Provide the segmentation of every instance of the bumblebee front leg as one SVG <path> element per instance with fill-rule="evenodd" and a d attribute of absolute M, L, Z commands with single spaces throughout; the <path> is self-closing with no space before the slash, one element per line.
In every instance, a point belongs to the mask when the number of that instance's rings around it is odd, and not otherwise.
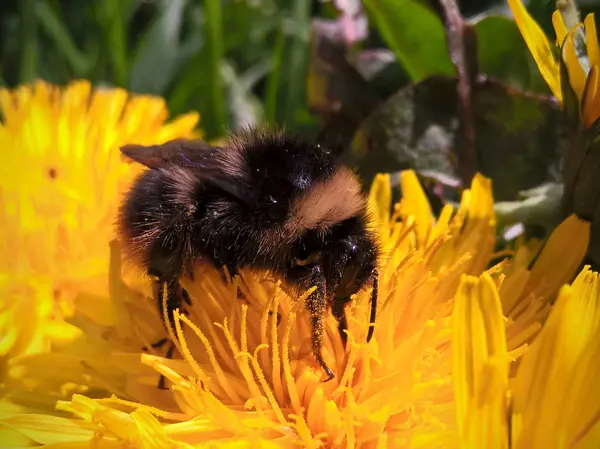
<path fill-rule="evenodd" d="M 153 287 L 154 295 L 158 308 L 161 319 L 166 315 L 168 322 L 173 330 L 175 327 L 175 319 L 174 314 L 176 309 L 180 309 L 184 300 L 188 305 L 192 303 L 186 290 L 181 287 L 178 280 L 166 280 L 158 279 L 154 281 Z M 172 358 L 175 348 L 175 344 L 167 337 L 165 337 L 150 345 L 154 348 L 161 348 L 165 343 L 169 342 L 169 347 L 165 355 L 166 358 Z M 158 384 L 158 389 L 166 389 L 165 383 L 166 381 L 165 377 L 161 374 Z M 164 298 L 165 286 L 167 295 L 166 299 Z"/>
<path fill-rule="evenodd" d="M 191 300 L 188 293 L 181 286 L 177 279 L 171 279 L 166 281 L 162 280 L 156 281 L 160 284 L 156 288 L 155 298 L 161 319 L 165 316 L 165 314 L 170 325 L 173 329 L 175 328 L 174 317 L 175 310 L 182 309 L 182 305 L 184 301 L 189 305 L 191 305 Z M 167 296 L 165 301 L 164 294 L 164 288 L 165 284 Z"/>
<path fill-rule="evenodd" d="M 235 266 L 229 265 L 231 266 L 227 266 L 227 273 L 223 267 L 218 269 L 221 278 L 224 284 L 228 284 L 228 274 L 231 281 L 238 274 L 238 270 Z M 238 285 L 236 293 L 237 298 L 242 300 L 246 299 L 245 295 L 242 292 Z"/>
<path fill-rule="evenodd" d="M 153 297 L 157 305 L 161 320 L 162 320 L 163 316 L 163 304 L 164 286 L 164 282 L 157 278 L 155 278 L 152 282 Z M 151 344 L 150 346 L 155 349 L 160 349 L 163 345 L 169 341 L 169 337 L 164 337 Z M 145 345 L 142 349 L 144 351 L 150 350 Z"/>
<path fill-rule="evenodd" d="M 347 334 L 348 324 L 345 310 L 345 306 L 350 300 L 350 298 L 336 298 L 333 303 L 332 308 L 332 314 L 336 319 L 338 323 L 338 329 L 343 345 L 345 346 L 347 342 Z"/>
<path fill-rule="evenodd" d="M 172 358 L 173 353 L 175 349 L 175 344 L 171 341 L 170 340 L 170 345 L 165 356 L 165 358 L 169 359 Z M 166 385 L 166 380 L 165 376 L 161 374 L 159 380 L 158 385 L 157 385 L 159 389 L 163 390 L 167 389 L 165 383 Z"/>
<path fill-rule="evenodd" d="M 191 306 L 192 304 L 191 298 L 190 298 L 189 294 L 185 288 L 181 287 L 181 294 L 182 298 L 188 306 Z M 184 312 L 185 314 L 185 311 L 181 311 Z"/>
<path fill-rule="evenodd" d="M 325 332 L 324 325 L 324 321 L 326 314 L 327 307 L 326 296 L 326 285 L 322 269 L 320 265 L 314 265 L 312 269 L 310 280 L 310 286 L 317 286 L 316 290 L 310 294 L 306 300 L 306 307 L 309 313 L 312 333 L 312 348 L 314 356 L 319 364 L 328 376 L 324 382 L 329 381 L 335 377 L 334 373 L 330 369 L 325 362 L 322 355 L 322 343 Z"/>
<path fill-rule="evenodd" d="M 345 306 L 351 299 L 347 297 L 335 298 L 332 305 L 332 313 L 338 323 L 338 328 L 344 347 L 347 342 L 347 333 L 348 325 Z M 372 339 L 374 332 L 374 325 L 376 320 L 377 310 L 378 288 L 378 273 L 377 269 L 374 269 L 371 275 L 372 283 L 373 283 L 370 301 L 370 309 L 369 326 L 366 339 L 367 343 Z"/>
<path fill-rule="evenodd" d="M 369 324 L 369 328 L 366 341 L 368 343 L 371 339 L 374 333 L 374 326 L 376 318 L 377 310 L 378 288 L 378 280 L 379 278 L 377 269 L 374 269 L 371 276 L 373 284 L 372 287 L 371 302 L 370 317 Z"/>

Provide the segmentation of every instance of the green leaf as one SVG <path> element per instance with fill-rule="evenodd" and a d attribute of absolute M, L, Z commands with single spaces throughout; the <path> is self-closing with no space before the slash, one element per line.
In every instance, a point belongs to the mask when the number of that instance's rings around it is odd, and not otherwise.
<path fill-rule="evenodd" d="M 128 87 L 131 91 L 141 93 L 163 94 L 169 84 L 173 79 L 181 64 L 179 50 L 179 37 L 181 32 L 183 13 L 188 0 L 161 0 L 159 4 L 158 16 L 136 48 L 135 55 L 129 77 Z"/>
<path fill-rule="evenodd" d="M 37 74 L 38 57 L 37 56 L 38 47 L 37 36 L 37 19 L 34 10 L 35 0 L 23 0 L 19 3 L 20 21 L 20 55 L 19 82 L 28 82 L 33 81 Z"/>
<path fill-rule="evenodd" d="M 564 214 L 575 213 L 580 218 L 591 222 L 591 237 L 588 250 L 586 263 L 592 263 L 594 271 L 600 269 L 600 178 L 598 174 L 600 170 L 600 118 L 592 126 L 584 130 L 575 131 L 571 137 L 565 161 L 565 191 L 563 199 Z"/>
<path fill-rule="evenodd" d="M 222 1 L 221 5 L 222 11 L 222 23 L 226 24 L 226 31 L 223 35 L 223 45 L 225 53 L 234 57 L 236 61 L 242 65 L 252 63 L 258 58 L 264 57 L 273 46 L 275 33 L 281 29 L 281 21 L 284 11 L 282 5 L 274 9 L 274 5 L 263 1 L 256 2 L 242 1 Z"/>
<path fill-rule="evenodd" d="M 500 16 L 489 16 L 481 19 L 474 26 L 477 36 L 477 43 L 479 70 L 483 74 L 495 77 L 506 82 L 510 85 L 522 89 L 530 89 L 549 93 L 549 89 L 542 79 L 516 24 L 513 20 Z"/>
<path fill-rule="evenodd" d="M 432 10 L 415 0 L 364 0 L 364 4 L 372 20 L 378 28 L 382 36 L 393 51 L 413 81 L 419 81 L 430 75 L 439 74 L 451 75 L 455 72 L 447 50 L 443 24 L 440 19 Z"/>
<path fill-rule="evenodd" d="M 176 82 L 168 97 L 168 103 L 169 111 L 174 115 L 184 113 L 189 111 L 190 105 L 201 114 L 202 129 L 205 129 L 210 122 L 210 106 L 209 99 L 199 91 L 202 87 L 207 85 L 209 76 L 205 63 L 206 57 L 206 51 L 203 49 L 192 58 L 180 72 Z"/>
<path fill-rule="evenodd" d="M 36 16 L 41 27 L 54 42 L 54 46 L 63 54 L 67 61 L 74 77 L 88 78 L 90 72 L 95 62 L 93 55 L 89 57 L 80 50 L 75 43 L 71 35 L 67 26 L 52 7 L 48 1 L 37 1 L 35 10 Z"/>
<path fill-rule="evenodd" d="M 311 41 L 309 53 L 308 75 L 306 80 L 308 105 L 311 111 L 321 119 L 320 140 L 324 143 L 346 147 L 350 142 L 355 131 L 360 124 L 376 107 L 381 99 L 353 64 L 349 62 L 347 55 L 348 49 L 345 43 L 338 40 L 332 35 L 327 27 L 323 27 L 317 22 L 311 26 Z"/>
<path fill-rule="evenodd" d="M 132 1 L 114 0 L 104 0 L 95 5 L 97 13 L 96 16 L 101 25 L 104 37 L 104 45 L 110 61 L 115 83 L 121 87 L 125 87 L 127 78 L 128 68 L 127 52 L 126 31 L 126 24 L 125 19 L 126 13 L 125 9 Z"/>
<path fill-rule="evenodd" d="M 493 179 L 494 197 L 499 201 L 515 199 L 519 192 L 555 179 L 549 174 L 558 171 L 558 148 L 562 143 L 560 125 L 561 115 L 558 105 L 553 99 L 511 89 L 496 81 L 484 80 L 476 83 L 472 90 L 472 98 L 478 171 Z M 452 150 L 456 149 L 458 125 L 458 104 L 455 78 L 441 77 L 430 78 L 401 90 L 365 120 L 354 139 L 352 164 L 358 166 L 365 183 L 380 171 L 392 172 L 410 168 L 418 170 L 432 170 L 456 178 L 455 156 Z"/>
<path fill-rule="evenodd" d="M 226 131 L 228 120 L 225 105 L 225 93 L 221 78 L 223 58 L 224 53 L 223 46 L 223 38 L 222 7 L 221 0 L 209 0 L 205 1 L 206 15 L 205 27 L 208 55 L 209 79 L 209 83 L 206 87 L 211 100 L 211 114 L 213 121 L 213 126 L 206 130 L 209 135 L 214 137 L 222 135 Z"/>
<path fill-rule="evenodd" d="M 215 20 L 219 21 L 222 16 L 219 10 L 220 4 L 210 6 L 206 2 L 201 9 L 197 11 L 195 22 L 189 25 L 198 32 L 203 40 L 200 50 L 193 53 L 177 73 L 177 77 L 168 96 L 168 106 L 172 114 L 184 113 L 192 109 L 199 111 L 201 116 L 201 125 L 206 138 L 210 139 L 222 136 L 228 130 L 229 124 L 228 110 L 226 109 L 227 93 L 222 78 L 223 70 L 227 70 L 222 56 L 223 52 L 222 43 L 219 39 L 221 25 L 215 24 Z"/>
<path fill-rule="evenodd" d="M 289 41 L 286 46 L 288 53 L 284 64 L 286 81 L 285 95 L 284 118 L 287 123 L 293 124 L 296 120 L 296 116 L 305 104 L 305 92 L 306 88 L 305 83 L 308 55 L 308 32 L 310 25 L 310 14 L 311 2 L 307 0 L 296 0 L 293 4 L 294 6 L 292 20 L 288 25 L 292 32 L 289 37 Z"/>
<path fill-rule="evenodd" d="M 278 94 L 280 87 L 281 76 L 284 53 L 284 42 L 285 40 L 283 30 L 279 28 L 272 52 L 271 61 L 271 70 L 267 79 L 267 83 L 265 103 L 265 114 L 267 122 L 271 125 L 276 124 L 277 100 Z"/>

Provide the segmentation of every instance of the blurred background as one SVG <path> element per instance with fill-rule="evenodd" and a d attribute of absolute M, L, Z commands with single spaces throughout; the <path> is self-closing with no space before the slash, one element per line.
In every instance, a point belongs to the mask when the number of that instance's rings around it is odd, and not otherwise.
<path fill-rule="evenodd" d="M 419 172 L 435 207 L 457 198 L 457 187 L 466 185 L 477 170 L 494 179 L 494 197 L 501 202 L 529 198 L 523 192 L 543 184 L 560 182 L 560 150 L 565 134 L 560 122 L 560 106 L 550 94 L 504 1 L 486 0 L 190 0 L 2 0 L 0 7 L 0 83 L 8 88 L 40 78 L 61 85 L 82 77 L 99 86 L 118 86 L 134 93 L 159 95 L 165 99 L 172 115 L 197 109 L 201 115 L 200 125 L 206 138 L 216 139 L 245 126 L 264 123 L 285 124 L 288 130 L 320 138 L 352 148 L 346 159 L 359 169 L 367 184 L 377 171 L 394 172 L 411 167 Z M 551 0 L 522 1 L 553 42 L 552 16 L 556 3 Z M 460 7 L 463 49 L 447 45 L 448 5 Z M 538 221 L 548 228 L 556 222 L 550 218 L 522 218 L 511 210 L 500 216 L 501 221 Z M 581 13 L 600 12 L 600 0 L 578 0 Z M 466 98 L 456 90 L 461 78 L 468 78 L 470 89 Z M 464 57 L 462 68 L 454 64 L 450 54 L 459 50 Z M 546 199 L 548 191 L 534 193 Z"/>
<path fill-rule="evenodd" d="M 314 133 L 319 127 L 319 112 L 323 113 L 323 99 L 312 98 L 308 89 L 318 81 L 311 78 L 311 67 L 319 57 L 310 47 L 316 33 L 328 33 L 347 51 L 337 56 L 347 59 L 373 87 L 377 100 L 386 98 L 403 86 L 432 74 L 452 74 L 452 67 L 447 55 L 437 1 L 401 0 L 337 0 L 2 0 L 0 7 L 0 83 L 10 87 L 39 78 L 61 85 L 74 78 L 86 78 L 98 85 L 123 87 L 133 92 L 155 94 L 165 97 L 172 115 L 194 109 L 202 114 L 202 128 L 209 137 L 216 137 L 247 122 L 285 123 L 291 129 Z M 479 38 L 480 72 L 503 79 L 512 86 L 547 92 L 515 26 L 511 22 L 506 2 L 494 0 L 463 0 L 458 3 L 465 18 L 474 25 Z M 552 35 L 551 14 L 555 6 L 553 0 L 532 0 L 525 2 L 534 17 Z M 580 1 L 582 11 L 600 10 L 600 1 Z"/>

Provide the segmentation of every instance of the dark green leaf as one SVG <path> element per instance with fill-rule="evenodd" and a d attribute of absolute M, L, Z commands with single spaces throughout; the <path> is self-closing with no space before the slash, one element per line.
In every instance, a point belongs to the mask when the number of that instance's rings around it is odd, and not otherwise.
<path fill-rule="evenodd" d="M 35 0 L 23 0 L 19 3 L 20 21 L 20 57 L 19 78 L 20 82 L 29 82 L 33 81 L 37 74 L 38 57 L 37 20 L 34 7 Z"/>
<path fill-rule="evenodd" d="M 211 113 L 213 121 L 212 126 L 206 131 L 210 137 L 220 136 L 226 131 L 227 125 L 227 112 L 225 106 L 225 93 L 221 78 L 221 74 L 223 59 L 223 36 L 222 9 L 221 0 L 206 0 L 205 5 L 206 10 L 205 35 L 207 44 L 208 58 L 207 62 L 209 73 L 209 83 L 207 86 L 207 93 L 211 100 Z"/>
<path fill-rule="evenodd" d="M 180 65 L 179 56 L 179 38 L 181 31 L 183 13 L 188 0 L 162 0 L 159 4 L 158 16 L 147 32 L 143 39 L 139 42 L 135 50 L 135 55 L 129 77 L 128 88 L 135 92 L 145 93 L 162 94 L 173 79 Z"/>
<path fill-rule="evenodd" d="M 565 193 L 563 204 L 567 214 L 574 213 L 591 223 L 591 237 L 588 250 L 586 263 L 591 263 L 597 271 L 600 267 L 600 179 L 598 175 L 600 171 L 600 119 L 595 124 L 584 131 L 572 141 L 566 161 Z"/>
<path fill-rule="evenodd" d="M 540 97 L 510 89 L 498 82 L 480 80 L 473 88 L 472 94 L 477 156 L 479 163 L 478 170 L 493 179 L 495 198 L 499 200 L 514 200 L 519 192 L 554 179 L 550 172 L 557 166 L 559 138 L 558 134 L 560 115 L 558 105 L 552 99 Z M 455 177 L 456 173 L 454 151 L 456 147 L 458 122 L 456 79 L 444 77 L 433 77 L 400 91 L 366 120 L 355 137 L 352 162 L 358 166 L 363 177 L 369 180 L 379 171 L 396 171 L 409 168 L 421 170 L 432 170 Z"/>
<path fill-rule="evenodd" d="M 105 47 L 110 61 L 115 84 L 125 88 L 128 70 L 126 31 L 126 24 L 125 20 L 126 12 L 124 6 L 128 5 L 131 1 L 115 0 L 105 0 L 97 3 L 97 18 L 101 25 L 103 31 Z"/>
<path fill-rule="evenodd" d="M 564 216 L 574 213 L 579 217 L 591 222 L 590 239 L 585 263 L 592 265 L 593 270 L 600 270 L 600 179 L 598 175 L 600 168 L 600 118 L 586 128 L 583 122 L 578 98 L 569 81 L 569 75 L 565 64 L 561 59 L 561 83 L 563 98 L 563 114 L 565 126 L 567 145 L 564 152 L 565 156 L 563 172 L 564 192 L 562 206 Z"/>
<path fill-rule="evenodd" d="M 477 43 L 479 71 L 483 74 L 495 77 L 504 81 L 513 87 L 523 89 L 531 89 L 537 91 L 550 92 L 542 78 L 514 21 L 500 16 L 489 16 L 480 20 L 474 25 L 477 36 Z"/>
<path fill-rule="evenodd" d="M 200 111 L 201 115 L 201 126 L 203 130 L 210 121 L 210 99 L 199 91 L 209 83 L 208 77 L 210 75 L 206 69 L 206 51 L 203 49 L 194 56 L 181 70 L 170 94 L 168 98 L 168 106 L 172 114 L 178 114 L 186 112 L 192 109 Z"/>
<path fill-rule="evenodd" d="M 284 55 L 284 75 L 287 81 L 285 86 L 284 95 L 285 102 L 283 107 L 284 121 L 291 124 L 295 123 L 296 115 L 305 105 L 305 82 L 307 65 L 308 45 L 309 38 L 308 33 L 310 25 L 310 12 L 311 2 L 308 0 L 297 0 L 293 3 L 294 7 L 291 19 L 286 25 L 291 31 L 288 37 L 286 45 L 288 53 Z"/>
<path fill-rule="evenodd" d="M 76 45 L 69 31 L 69 29 L 57 13 L 47 1 L 36 2 L 35 12 L 40 25 L 53 42 L 54 46 L 63 54 L 72 71 L 72 75 L 75 77 L 87 78 L 94 63 L 94 55 L 85 55 Z"/>
<path fill-rule="evenodd" d="M 267 81 L 265 104 L 265 113 L 267 122 L 272 125 L 275 125 L 276 121 L 277 105 L 277 99 L 281 80 L 284 45 L 284 37 L 283 30 L 279 29 L 277 35 L 274 46 L 272 50 L 271 61 L 271 70 L 268 76 Z"/>
<path fill-rule="evenodd" d="M 437 74 L 453 74 L 454 70 L 447 51 L 443 25 L 437 15 L 427 7 L 415 0 L 364 0 L 365 7 L 382 35 L 413 81 L 418 81 L 430 75 Z"/>
<path fill-rule="evenodd" d="M 344 146 L 349 143 L 356 128 L 379 103 L 379 98 L 355 67 L 350 64 L 346 57 L 347 50 L 343 42 L 334 41 L 335 37 L 329 34 L 329 30 L 318 23 L 313 23 L 311 30 L 311 38 L 309 67 L 307 81 L 307 95 L 310 109 L 319 116 L 324 125 L 322 131 L 323 141 Z"/>
<path fill-rule="evenodd" d="M 370 49 L 362 52 L 358 55 L 354 63 L 358 72 L 367 80 L 372 90 L 381 98 L 388 98 L 400 89 L 411 82 L 392 52 L 386 49 Z"/>

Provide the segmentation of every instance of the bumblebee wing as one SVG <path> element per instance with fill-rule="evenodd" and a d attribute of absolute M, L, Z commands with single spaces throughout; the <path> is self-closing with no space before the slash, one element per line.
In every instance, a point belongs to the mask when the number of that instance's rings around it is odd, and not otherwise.
<path fill-rule="evenodd" d="M 228 150 L 221 147 L 212 146 L 200 140 L 194 140 L 176 139 L 160 145 L 152 145 L 148 146 L 132 144 L 121 147 L 121 152 L 127 157 L 152 169 L 164 168 L 171 164 L 192 168 L 201 180 L 218 188 L 240 200 L 246 202 L 252 201 L 249 196 L 250 190 L 241 176 L 229 170 L 231 164 L 223 157 L 223 152 Z"/>
<path fill-rule="evenodd" d="M 129 144 L 120 148 L 121 152 L 127 157 L 132 160 L 154 169 L 163 167 L 169 162 L 187 165 L 195 165 L 195 161 L 203 162 L 218 148 L 199 140 L 191 141 L 193 140 L 175 139 L 163 144 L 146 146 L 145 145 Z"/>

